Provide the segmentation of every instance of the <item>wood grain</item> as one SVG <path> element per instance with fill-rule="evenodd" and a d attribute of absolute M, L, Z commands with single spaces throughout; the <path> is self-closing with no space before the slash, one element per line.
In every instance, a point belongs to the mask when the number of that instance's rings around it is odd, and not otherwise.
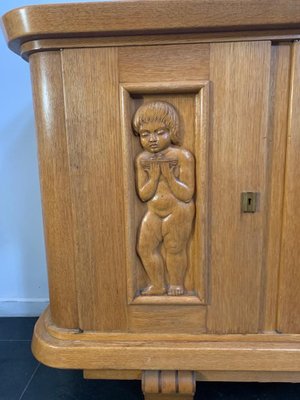
<path fill-rule="evenodd" d="M 174 341 L 149 341 L 146 336 L 144 341 L 116 341 L 111 337 L 109 341 L 93 340 L 87 342 L 79 340 L 81 334 L 75 333 L 69 334 L 69 339 L 59 340 L 50 335 L 44 324 L 45 315 L 39 319 L 35 329 L 32 347 L 34 354 L 38 360 L 49 366 L 60 368 L 87 369 L 119 369 L 121 365 L 124 370 L 148 370 L 155 369 L 172 370 L 176 364 L 180 370 L 240 371 L 293 372 L 300 372 L 300 347 L 299 343 L 248 341 L 239 341 L 239 334 L 236 339 L 230 342 L 190 341 L 178 342 L 175 335 Z"/>
<path fill-rule="evenodd" d="M 122 158 L 119 122 L 119 97 L 117 59 L 117 49 L 84 49 L 79 51 L 67 50 L 62 53 L 67 135 L 68 141 L 69 165 L 72 200 L 71 204 L 74 218 L 75 250 L 75 264 L 77 280 L 77 294 L 81 329 L 107 330 L 112 331 L 127 329 L 126 314 L 126 267 L 125 263 L 122 166 Z"/>
<path fill-rule="evenodd" d="M 68 169 L 68 153 L 65 121 L 63 85 L 60 53 L 41 53 L 33 56 L 30 61 L 32 78 L 39 154 L 39 163 L 41 187 L 43 204 L 43 213 L 47 260 L 51 309 L 53 321 L 59 326 L 65 328 L 78 328 L 78 319 L 74 262 L 74 244 L 73 235 L 74 225 L 70 207 L 71 199 L 70 183 Z"/>
<path fill-rule="evenodd" d="M 286 29 L 282 30 L 252 31 L 216 32 L 189 34 L 190 33 L 180 34 L 156 35 L 115 36 L 105 37 L 77 38 L 66 38 L 44 39 L 29 41 L 22 44 L 20 48 L 20 54 L 26 61 L 32 53 L 40 51 L 59 50 L 61 49 L 91 47 L 122 47 L 147 45 L 150 46 L 154 45 L 206 43 L 246 41 L 259 41 L 263 40 L 282 41 L 291 41 L 300 39 L 300 34 L 298 29 Z"/>
<path fill-rule="evenodd" d="M 247 42 L 249 43 L 211 44 L 211 73 L 213 105 L 212 152 L 211 213 L 211 271 L 210 282 L 211 302 L 208 312 L 208 331 L 216 333 L 253 333 L 258 331 L 260 304 L 261 272 L 263 256 L 263 233 L 265 214 L 266 179 L 265 174 L 267 155 L 266 141 L 268 132 L 268 107 L 271 46 L 269 42 Z M 251 214 L 241 214 L 241 193 L 247 191 L 260 192 L 260 206 L 258 212 Z"/>
<path fill-rule="evenodd" d="M 297 42 L 293 44 L 291 66 L 290 96 L 289 113 L 289 121 L 287 143 L 287 150 L 283 218 L 282 242 L 281 247 L 280 284 L 279 290 L 278 323 L 277 329 L 281 332 L 296 333 L 300 333 L 300 293 L 299 289 L 300 275 L 300 210 L 299 206 L 300 186 L 300 172 L 299 165 L 300 143 L 300 136 L 299 131 L 300 117 L 299 113 L 300 101 L 299 84 L 300 86 L 300 44 Z"/>
<path fill-rule="evenodd" d="M 37 359 L 47 365 L 62 368 L 84 369 L 86 378 L 141 379 L 144 370 L 144 389 L 148 399 L 172 399 L 185 391 L 191 399 L 194 389 L 194 380 L 300 381 L 300 300 L 299 296 L 300 218 L 299 126 L 300 44 L 278 43 L 278 39 L 291 40 L 300 37 L 300 0 L 223 0 L 212 2 L 205 0 L 123 1 L 24 7 L 6 14 L 2 20 L 10 48 L 30 59 L 36 113 L 50 292 L 50 309 L 43 314 L 35 327 L 32 348 Z M 136 252 L 137 230 L 145 209 L 135 190 L 133 161 L 142 148 L 132 131 L 131 119 L 140 104 L 154 100 L 168 101 L 178 110 L 182 126 L 186 133 L 183 146 L 196 156 L 196 221 L 189 248 L 190 269 L 186 275 L 186 295 L 168 302 L 161 296 L 136 301 L 138 292 L 146 280 Z M 259 192 L 259 206 L 256 214 L 241 213 L 241 192 Z"/>
<path fill-rule="evenodd" d="M 195 374 L 191 371 L 181 371 L 173 370 L 165 371 L 145 370 L 142 375 L 142 387 L 144 394 L 145 400 L 174 400 L 178 399 L 187 400 L 192 400 L 196 387 Z"/>
<path fill-rule="evenodd" d="M 157 305 L 149 303 L 151 304 L 139 304 L 137 305 L 133 304 L 129 306 L 128 313 L 129 332 L 134 333 L 172 333 L 181 334 L 179 333 L 195 334 L 204 333 L 206 330 L 206 307 L 197 305 L 189 305 L 189 303 L 178 305 L 165 305 L 164 303 Z M 148 324 L 150 320 L 152 324 Z M 181 324 L 177 324 L 179 320 Z"/>
<path fill-rule="evenodd" d="M 73 4 L 51 5 L 28 7 L 23 7 L 10 12 L 3 17 L 3 26 L 10 48 L 19 53 L 21 43 L 34 39 L 60 37 L 105 36 L 109 35 L 140 34 L 156 33 L 227 31 L 300 27 L 300 0 L 278 0 L 274 3 L 267 0 L 224 0 L 216 2 L 211 2 L 204 0 L 187 0 L 183 2 L 178 0 L 156 0 L 152 1 L 142 0 L 135 1 L 122 1 Z"/>
<path fill-rule="evenodd" d="M 188 81 L 129 83 L 122 84 L 121 89 L 123 143 L 124 171 L 124 199 L 127 211 L 125 215 L 127 260 L 129 303 L 140 304 L 205 304 L 208 266 L 208 188 L 208 154 L 209 132 L 209 82 L 199 80 L 194 82 Z M 150 297 L 146 298 L 136 297 L 137 289 L 146 284 L 145 277 L 140 273 L 143 269 L 136 252 L 136 234 L 140 222 L 145 212 L 145 207 L 138 198 L 135 192 L 135 185 L 133 173 L 133 167 L 134 159 L 140 150 L 139 140 L 133 134 L 130 123 L 134 111 L 143 101 L 164 100 L 174 105 L 180 114 L 180 124 L 184 137 L 183 145 L 193 153 L 196 160 L 196 184 L 197 188 L 196 205 L 197 210 L 195 224 L 191 240 L 189 254 L 189 266 L 185 283 L 188 292 L 191 297 L 186 296 L 178 298 L 166 297 Z M 135 264 L 131 262 L 135 259 Z"/>
<path fill-rule="evenodd" d="M 194 44 L 192 45 L 176 45 L 154 46 L 128 47 L 121 47 L 119 51 L 119 64 L 120 82 L 136 83 L 137 82 L 166 82 L 190 80 L 206 80 L 209 76 L 209 44 Z"/>
<path fill-rule="evenodd" d="M 300 372 L 283 372 L 241 371 L 196 371 L 195 374 L 196 381 L 201 381 L 236 382 L 281 382 L 300 383 Z M 84 370 L 84 379 L 111 379 L 134 380 L 141 380 L 142 376 L 142 371 L 136 370 Z"/>
<path fill-rule="evenodd" d="M 288 118 L 290 61 L 291 45 L 287 42 L 272 46 L 271 70 L 270 101 L 269 122 L 268 145 L 268 167 L 267 176 L 268 188 L 266 202 L 267 207 L 265 231 L 265 259 L 262 277 L 261 298 L 261 331 L 272 331 L 276 330 L 276 326 L 278 303 L 279 269 L 280 261 L 280 251 L 282 224 L 282 216 L 284 185 L 287 129 Z"/>
<path fill-rule="evenodd" d="M 200 334 L 190 333 L 154 333 L 110 332 L 88 331 L 78 333 L 77 329 L 71 330 L 57 327 L 51 319 L 51 315 L 48 307 L 43 314 L 43 322 L 44 328 L 50 336 L 57 339 L 66 341 L 71 340 L 74 334 L 80 334 L 80 341 L 91 341 L 108 342 L 112 341 L 117 342 L 141 342 L 149 341 L 149 343 L 156 342 L 172 342 L 176 341 L 183 344 L 189 342 L 189 343 L 200 342 L 228 343 L 237 342 L 245 344 L 249 342 L 254 343 L 269 343 L 294 344 L 299 345 L 300 341 L 300 335 L 294 334 L 263 333 L 255 334 L 224 334 L 224 335 L 200 333 Z"/>

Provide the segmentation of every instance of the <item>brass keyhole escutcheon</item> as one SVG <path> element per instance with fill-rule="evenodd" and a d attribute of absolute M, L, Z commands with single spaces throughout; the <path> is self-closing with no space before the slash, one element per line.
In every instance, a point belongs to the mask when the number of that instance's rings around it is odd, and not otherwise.
<path fill-rule="evenodd" d="M 259 193 L 257 192 L 243 192 L 241 195 L 241 208 L 243 213 L 255 213 L 257 210 L 258 203 L 258 199 Z"/>

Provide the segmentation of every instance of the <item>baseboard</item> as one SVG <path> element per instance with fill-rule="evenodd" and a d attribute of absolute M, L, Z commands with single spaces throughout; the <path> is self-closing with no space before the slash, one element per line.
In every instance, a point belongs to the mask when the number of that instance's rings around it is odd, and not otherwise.
<path fill-rule="evenodd" d="M 45 309 L 49 303 L 49 299 L 45 298 L 30 298 L 25 299 L 21 298 L 15 299 L 10 299 L 0 298 L 0 317 L 35 317 L 40 315 Z"/>

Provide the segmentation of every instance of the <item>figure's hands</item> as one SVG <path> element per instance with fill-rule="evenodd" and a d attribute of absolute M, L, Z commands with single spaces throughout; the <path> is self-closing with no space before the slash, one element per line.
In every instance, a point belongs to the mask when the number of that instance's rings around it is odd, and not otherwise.
<path fill-rule="evenodd" d="M 161 164 L 161 171 L 163 176 L 168 180 L 173 178 L 174 176 L 173 169 L 174 171 L 175 166 L 170 162 L 165 162 Z"/>
<path fill-rule="evenodd" d="M 141 165 L 143 170 L 149 174 L 150 168 L 150 162 L 147 160 L 141 160 Z"/>
<path fill-rule="evenodd" d="M 148 201 L 152 199 L 156 192 L 159 180 L 161 173 L 159 164 L 156 160 L 146 159 L 140 159 L 136 165 L 136 168 L 137 188 L 140 199 L 144 202 Z"/>
<path fill-rule="evenodd" d="M 152 162 L 150 163 L 149 172 L 149 177 L 155 181 L 157 181 L 160 175 L 161 170 L 160 169 L 160 165 L 156 162 Z"/>

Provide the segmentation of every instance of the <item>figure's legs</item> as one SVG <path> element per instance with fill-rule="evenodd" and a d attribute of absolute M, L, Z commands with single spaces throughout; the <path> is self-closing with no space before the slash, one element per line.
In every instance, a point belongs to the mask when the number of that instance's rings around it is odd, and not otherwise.
<path fill-rule="evenodd" d="M 191 233 L 194 214 L 194 203 L 184 204 L 185 205 L 180 204 L 163 222 L 163 227 L 162 231 L 163 237 L 163 241 L 166 253 L 166 263 L 169 279 L 168 295 L 180 295 L 184 294 L 184 283 L 187 267 L 187 244 Z"/>
<path fill-rule="evenodd" d="M 140 293 L 143 295 L 161 295 L 166 293 L 166 290 L 164 274 L 164 265 L 163 260 L 158 248 L 162 240 L 161 228 L 162 224 L 162 220 L 155 214 L 149 211 L 148 211 L 144 217 L 141 224 L 138 241 L 137 251 L 141 259 L 142 263 L 149 278 L 150 284 Z"/>

